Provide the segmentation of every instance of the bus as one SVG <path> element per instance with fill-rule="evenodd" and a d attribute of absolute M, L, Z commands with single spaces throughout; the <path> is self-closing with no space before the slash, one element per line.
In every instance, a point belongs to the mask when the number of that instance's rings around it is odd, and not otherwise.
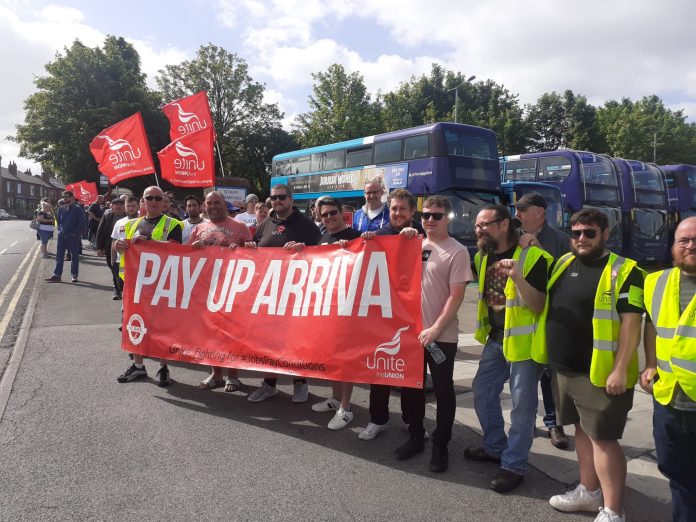
<path fill-rule="evenodd" d="M 696 166 L 680 164 L 676 165 L 667 165 L 661 167 L 665 174 L 667 187 L 669 196 L 670 210 L 675 216 L 674 220 L 675 224 L 682 219 L 689 217 L 696 216 Z"/>
<path fill-rule="evenodd" d="M 569 216 L 583 208 L 596 208 L 606 214 L 609 219 L 610 236 L 607 245 L 613 251 L 622 252 L 622 203 L 621 190 L 616 169 L 610 159 L 602 155 L 590 152 L 566 149 L 555 151 L 523 154 L 502 157 L 500 163 L 501 181 L 535 181 L 555 185 L 560 189 L 563 200 L 563 214 Z"/>
<path fill-rule="evenodd" d="M 307 211 L 311 202 L 323 195 L 329 195 L 356 209 L 364 205 L 364 184 L 368 179 L 380 177 L 387 191 L 399 188 L 406 188 L 417 197 L 420 211 L 424 197 L 435 194 L 447 196 L 452 205 L 450 234 L 473 251 L 476 243 L 475 224 L 476 216 L 483 207 L 500 201 L 500 184 L 496 133 L 491 130 L 468 125 L 440 122 L 276 155 L 273 159 L 271 185 L 286 184 L 292 189 L 294 201 L 301 210 Z"/>
<path fill-rule="evenodd" d="M 562 231 L 566 231 L 569 216 L 564 215 L 563 208 L 562 195 L 560 189 L 556 186 L 548 184 L 536 182 L 518 182 L 509 181 L 501 183 L 501 189 L 504 201 L 508 206 L 510 213 L 514 216 L 516 212 L 515 203 L 524 195 L 530 193 L 537 193 L 544 197 L 547 204 L 546 213 L 546 220 L 550 227 L 556 228 Z"/>
<path fill-rule="evenodd" d="M 613 158 L 612 160 L 617 169 L 622 187 L 623 199 L 622 205 L 624 238 L 622 255 L 640 262 L 663 262 L 668 260 L 670 223 L 667 191 L 663 172 L 655 165 L 635 160 Z"/>

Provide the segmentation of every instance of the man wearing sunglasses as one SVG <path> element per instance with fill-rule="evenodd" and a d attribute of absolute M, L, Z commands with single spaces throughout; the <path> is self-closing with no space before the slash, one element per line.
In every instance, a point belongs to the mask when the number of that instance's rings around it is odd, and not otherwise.
<path fill-rule="evenodd" d="M 279 184 L 272 187 L 270 197 L 273 208 L 268 218 L 257 228 L 253 241 L 245 243 L 248 248 L 268 247 L 301 248 L 306 245 L 317 245 L 321 236 L 320 231 L 311 219 L 305 216 L 294 206 L 291 190 L 287 185 Z M 247 397 L 250 402 L 261 402 L 277 394 L 277 378 L 269 377 L 264 379 L 262 386 Z M 294 382 L 293 403 L 305 403 L 308 399 L 308 386 L 305 378 L 295 378 Z"/>
<path fill-rule="evenodd" d="M 125 269 L 125 257 L 124 253 L 129 247 L 129 241 L 134 244 L 144 240 L 182 242 L 182 234 L 183 226 L 181 222 L 163 213 L 164 202 L 167 197 L 159 187 L 151 186 L 145 189 L 143 197 L 146 215 L 130 220 L 125 223 L 125 239 L 116 241 L 114 249 L 121 254 L 119 274 L 124 279 Z M 121 375 L 116 380 L 121 383 L 127 383 L 147 376 L 143 355 L 133 354 L 134 363 Z M 160 368 L 157 373 L 159 387 L 165 387 L 170 384 L 169 371 L 165 360 L 160 360 Z"/>
<path fill-rule="evenodd" d="M 550 226 L 547 222 L 546 217 L 547 202 L 541 194 L 533 192 L 522 196 L 514 205 L 516 209 L 515 218 L 520 221 L 522 234 L 519 239 L 519 243 L 522 248 L 532 245 L 542 248 L 555 259 L 570 251 L 569 237 L 562 231 Z M 547 367 L 540 378 L 540 386 L 542 393 L 545 415 L 543 421 L 552 444 L 559 449 L 566 449 L 569 445 L 569 440 L 562 427 L 557 425 L 555 403 L 553 398 L 551 369 Z"/>
<path fill-rule="evenodd" d="M 558 425 L 574 424 L 580 483 L 574 490 L 550 498 L 550 505 L 561 511 L 599 511 L 596 522 L 624 522 L 623 507 L 626 473 L 626 459 L 619 444 L 633 400 L 633 390 L 638 378 L 638 362 L 636 350 L 639 343 L 643 309 L 643 272 L 634 261 L 619 256 L 606 249 L 609 232 L 607 215 L 596 209 L 582 209 L 570 218 L 571 253 L 560 256 L 552 269 L 547 288 L 548 295 L 533 342 L 532 355 L 539 363 L 547 363 L 554 371 L 554 389 Z"/>
<path fill-rule="evenodd" d="M 517 234 L 507 207 L 492 204 L 480 211 L 475 224 L 479 250 L 474 258 L 479 280 L 479 296 L 475 337 L 484 346 L 473 385 L 475 411 L 483 430 L 483 446 L 466 448 L 464 456 L 471 460 L 499 463 L 501 468 L 488 486 L 496 492 L 503 493 L 516 488 L 523 480 L 528 468 L 528 456 L 533 440 L 537 407 L 537 386 L 543 367 L 531 359 L 532 336 L 544 303 L 548 269 L 552 260 L 550 255 L 534 245 L 523 249 L 517 243 Z M 505 434 L 500 397 L 505 382 L 508 378 L 512 400 L 511 423 L 508 435 Z"/>
<path fill-rule="evenodd" d="M 456 355 L 459 328 L 457 314 L 463 300 L 467 284 L 473 279 L 469 254 L 465 247 L 449 235 L 448 226 L 450 221 L 451 205 L 448 199 L 442 196 L 430 196 L 424 201 L 421 217 L 426 236 L 422 242 L 422 313 L 423 329 L 418 336 L 424 350 L 424 358 L 432 376 L 437 403 L 436 429 L 433 433 L 432 453 L 429 467 L 432 472 L 444 472 L 448 466 L 448 449 L 456 408 L 456 400 L 453 379 L 454 362 Z M 409 439 L 396 450 L 396 459 L 405 460 L 423 451 L 424 445 L 425 389 L 402 388 L 402 411 L 409 424 Z M 424 348 L 435 342 L 446 358 L 436 363 L 430 351 Z M 404 229 L 400 234 L 415 236 L 415 229 Z"/>
<path fill-rule="evenodd" d="M 696 217 L 690 217 L 682 221 L 677 227 L 672 252 L 674 268 L 653 273 L 647 276 L 645 282 L 645 305 L 648 316 L 645 327 L 644 342 L 646 366 L 640 377 L 641 388 L 654 396 L 653 432 L 657 453 L 658 468 L 669 480 L 672 495 L 673 521 L 684 522 L 696 520 L 696 404 Z"/>

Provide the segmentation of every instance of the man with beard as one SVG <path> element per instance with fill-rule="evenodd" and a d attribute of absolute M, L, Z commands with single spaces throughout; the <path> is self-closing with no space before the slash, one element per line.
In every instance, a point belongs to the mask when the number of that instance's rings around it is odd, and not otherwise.
<path fill-rule="evenodd" d="M 520 221 L 522 233 L 519 239 L 519 243 L 522 248 L 532 245 L 542 248 L 555 259 L 570 251 L 570 244 L 567 234 L 549 225 L 546 219 L 547 202 L 541 194 L 532 191 L 520 197 L 515 204 L 516 210 L 515 218 Z M 556 422 L 556 408 L 553 400 L 551 370 L 547 366 L 540 379 L 540 384 L 545 412 L 544 424 L 548 430 L 548 435 L 551 440 L 552 445 L 560 449 L 567 449 L 569 445 L 569 440 L 562 427 L 558 426 Z"/>
<path fill-rule="evenodd" d="M 305 216 L 293 204 L 292 190 L 286 185 L 278 184 L 271 188 L 271 201 L 273 209 L 268 217 L 257 229 L 253 241 L 245 244 L 249 247 L 272 247 L 301 248 L 306 245 L 317 245 L 321 236 L 320 231 L 311 219 Z M 277 394 L 277 378 L 269 377 L 264 379 L 261 387 L 247 397 L 250 402 L 261 402 Z M 294 378 L 293 403 L 305 403 L 308 399 L 308 386 L 305 378 Z"/>
<path fill-rule="evenodd" d="M 188 195 L 185 199 L 185 205 L 188 218 L 182 221 L 183 226 L 182 239 L 182 243 L 187 244 L 192 232 L 196 226 L 205 221 L 201 215 L 201 201 L 196 195 Z"/>
<path fill-rule="evenodd" d="M 478 213 L 475 226 L 478 240 L 475 262 L 479 285 L 476 339 L 484 345 L 480 362 L 472 385 L 475 411 L 483 430 L 483 446 L 466 448 L 465 457 L 472 460 L 500 463 L 500 470 L 488 486 L 498 493 L 509 492 L 521 483 L 527 470 L 528 456 L 533 440 L 538 399 L 536 390 L 543 367 L 531 359 L 532 336 L 544 304 L 550 255 L 538 247 L 532 246 L 522 249 L 517 243 L 517 236 L 507 207 L 492 204 Z M 506 438 L 500 397 L 505 381 L 509 379 L 512 400 L 511 425 Z"/>
<path fill-rule="evenodd" d="M 696 217 L 690 217 L 681 222 L 675 232 L 675 239 L 672 250 L 674 268 L 650 274 L 645 279 L 645 306 L 649 319 L 646 323 L 644 338 L 646 366 L 640 377 L 641 387 L 654 395 L 653 431 L 657 453 L 658 468 L 669 480 L 671 489 L 674 521 L 683 522 L 696 520 L 696 397 Z"/>
<path fill-rule="evenodd" d="M 633 389 L 638 379 L 638 364 L 636 348 L 639 343 L 643 309 L 643 284 L 644 274 L 635 261 L 618 256 L 604 248 L 609 236 L 608 217 L 598 209 L 582 209 L 570 218 L 571 252 L 559 258 L 552 269 L 547 288 L 548 297 L 534 337 L 533 356 L 539 363 L 547 363 L 554 371 L 554 392 L 559 426 L 574 424 L 580 483 L 574 490 L 552 497 L 549 503 L 556 509 L 567 512 L 600 510 L 594 522 L 624 522 L 623 506 L 626 474 L 626 459 L 619 443 L 633 399 Z"/>

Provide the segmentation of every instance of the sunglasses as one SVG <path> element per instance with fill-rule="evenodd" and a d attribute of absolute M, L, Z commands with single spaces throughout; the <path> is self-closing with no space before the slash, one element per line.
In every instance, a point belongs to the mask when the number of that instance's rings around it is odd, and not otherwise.
<path fill-rule="evenodd" d="M 336 209 L 319 214 L 322 218 L 326 218 L 330 216 L 334 216 L 338 214 L 338 210 L 334 210 Z"/>
<path fill-rule="evenodd" d="M 589 239 L 593 239 L 596 237 L 597 233 L 596 229 L 588 229 L 571 230 L 569 235 L 570 235 L 571 239 L 576 240 L 580 239 L 582 235 Z"/>
<path fill-rule="evenodd" d="M 163 197 L 161 196 L 154 196 L 150 195 L 148 196 L 144 196 L 144 199 L 147 201 L 158 201 L 158 202 L 163 200 Z"/>
<path fill-rule="evenodd" d="M 271 195 L 270 198 L 273 201 L 279 200 L 284 201 L 291 196 L 287 195 L 288 194 L 281 194 L 279 195 Z"/>
<path fill-rule="evenodd" d="M 433 219 L 437 221 L 439 221 L 443 218 L 444 214 L 445 213 L 439 212 L 422 212 L 421 216 L 423 221 L 427 221 L 431 219 Z"/>

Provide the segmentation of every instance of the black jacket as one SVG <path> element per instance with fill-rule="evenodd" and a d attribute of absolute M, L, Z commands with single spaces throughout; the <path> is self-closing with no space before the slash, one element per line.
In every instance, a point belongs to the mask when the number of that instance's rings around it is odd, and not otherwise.
<path fill-rule="evenodd" d="M 293 211 L 287 219 L 283 220 L 278 219 L 274 211 L 271 211 L 269 217 L 257 228 L 254 239 L 259 247 L 282 247 L 288 242 L 293 241 L 305 243 L 307 245 L 317 245 L 321 237 L 319 229 L 311 219 L 303 215 L 297 208 L 293 206 Z"/>

